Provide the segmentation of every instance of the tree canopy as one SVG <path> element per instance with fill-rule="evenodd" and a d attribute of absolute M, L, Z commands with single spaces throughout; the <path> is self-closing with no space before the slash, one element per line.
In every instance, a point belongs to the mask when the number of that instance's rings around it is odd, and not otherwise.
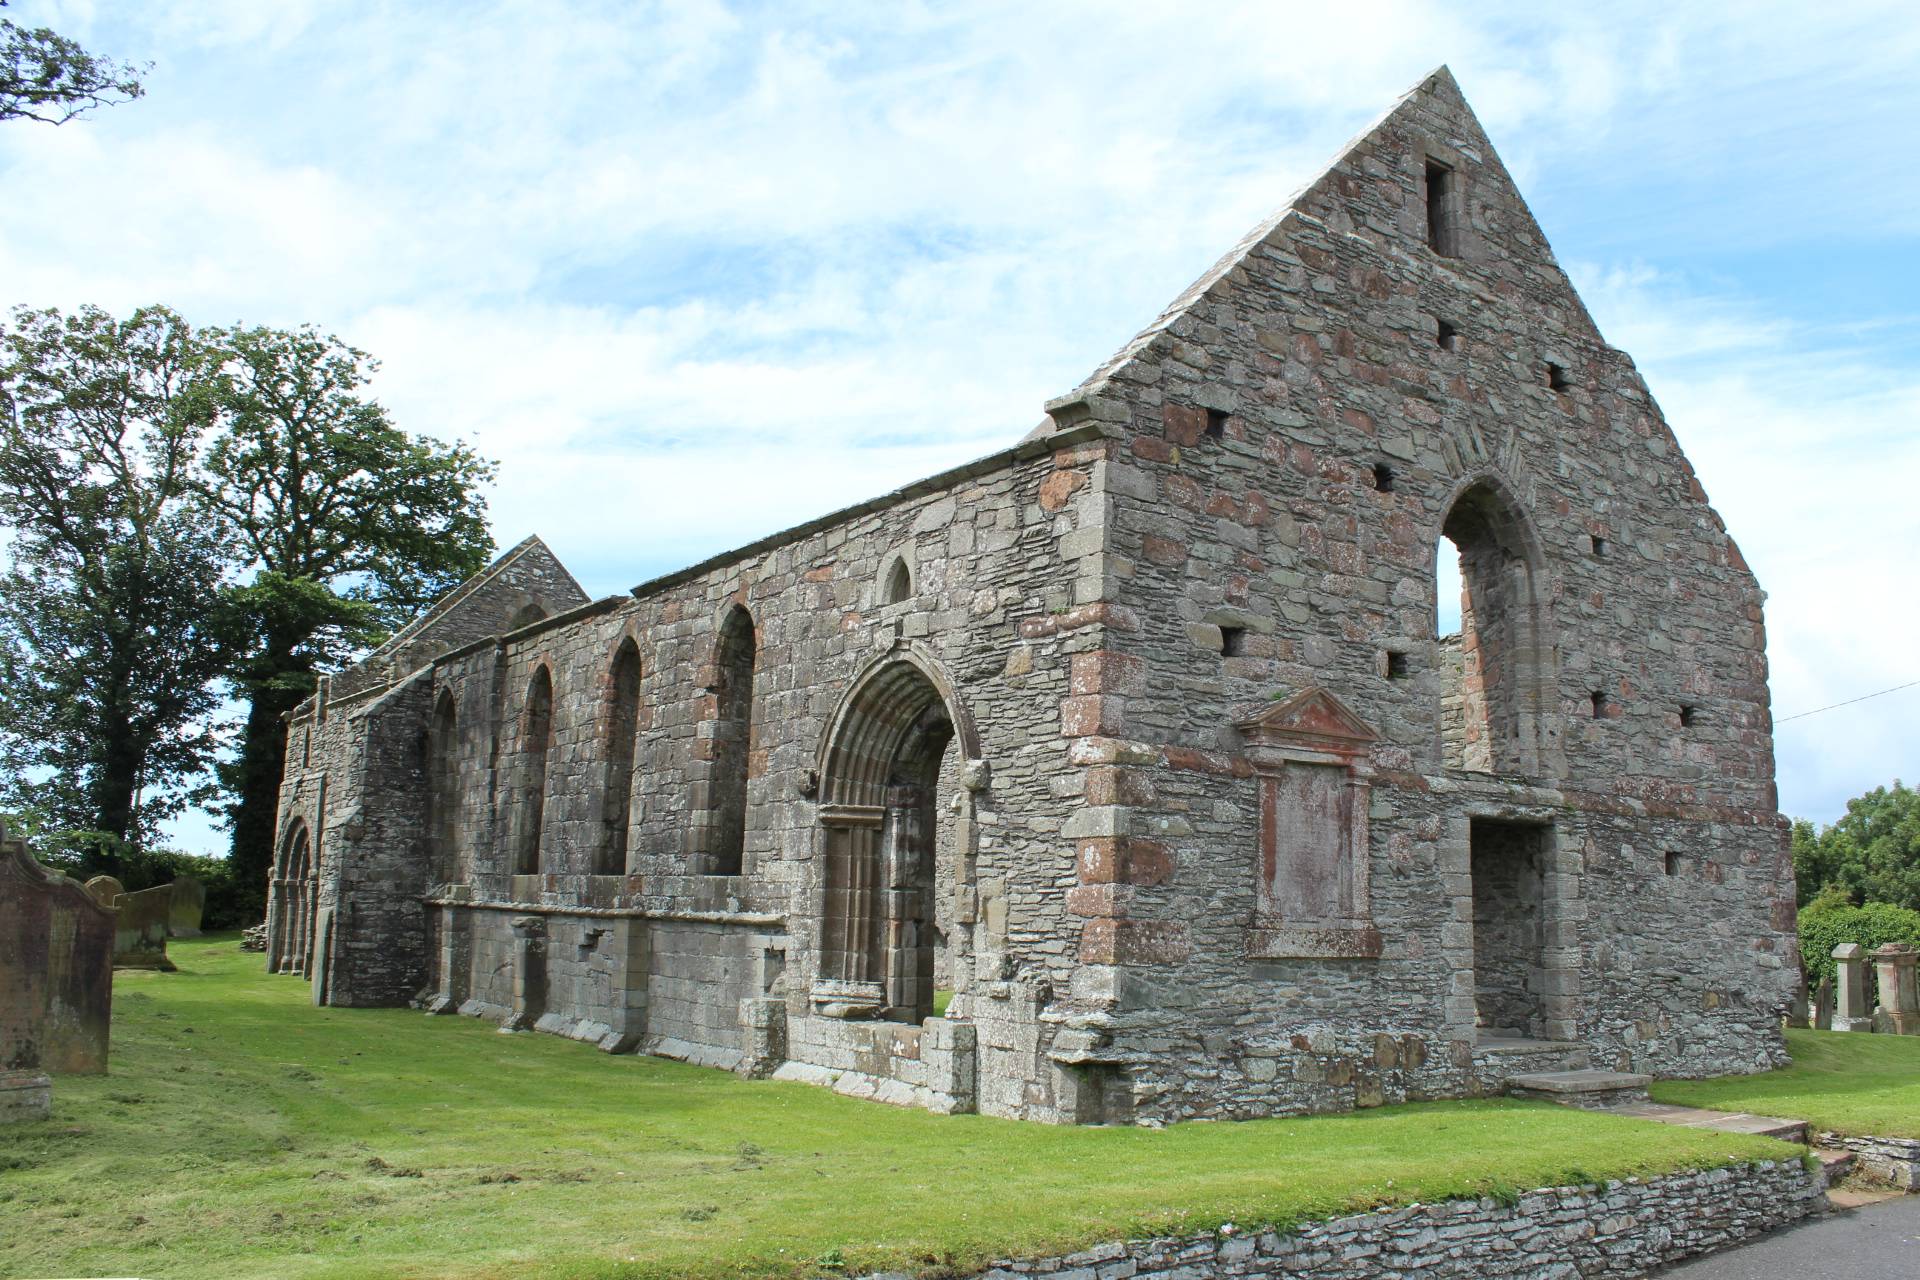
<path fill-rule="evenodd" d="M 311 329 L 230 328 L 196 331 L 172 311 L 150 306 L 122 321 L 94 307 L 72 314 L 20 309 L 0 332 L 0 525 L 7 533 L 0 596 L 0 799 L 35 817 L 39 831 L 90 846 L 88 869 L 113 870 L 152 842 L 160 822 L 215 791 L 208 771 L 232 726 L 216 722 L 223 689 L 247 706 L 234 753 L 213 774 L 229 796 L 232 868 L 243 890 L 259 897 L 271 858 L 287 713 L 314 690 L 318 673 L 339 668 L 486 562 L 492 548 L 481 489 L 493 468 L 469 449 L 407 434 L 367 392 L 376 364 L 364 353 Z"/>
<path fill-rule="evenodd" d="M 1891 788 L 1881 787 L 1849 801 L 1846 814 L 1833 824 L 1816 831 L 1812 824 L 1800 819 L 1793 824 L 1792 844 L 1800 901 L 1803 907 L 1824 889 L 1838 888 L 1856 903 L 1887 903 L 1920 911 L 1920 793 L 1895 780 Z"/>
<path fill-rule="evenodd" d="M 218 701 L 212 683 L 232 659 L 230 613 L 221 596 L 227 566 L 215 517 L 197 497 L 199 457 L 212 420 L 202 351 L 184 320 L 164 308 L 150 306 L 121 321 L 94 307 L 73 314 L 20 310 L 0 333 L 0 520 L 11 534 L 0 596 L 0 753 L 9 770 L 0 784 L 9 803 L 40 812 L 53 831 L 92 833 L 110 867 L 120 845 L 150 841 L 158 823 L 205 795 L 191 780 L 205 771 L 217 741 L 209 718 Z"/>
<path fill-rule="evenodd" d="M 23 119 L 58 125 L 96 107 L 130 101 L 145 93 L 138 76 L 146 69 L 91 54 L 76 42 L 43 27 L 30 29 L 0 17 L 0 120 Z"/>

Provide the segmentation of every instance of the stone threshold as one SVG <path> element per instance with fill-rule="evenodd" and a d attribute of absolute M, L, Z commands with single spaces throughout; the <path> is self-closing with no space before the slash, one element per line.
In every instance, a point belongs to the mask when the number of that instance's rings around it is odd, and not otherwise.
<path fill-rule="evenodd" d="M 1485 1280 L 1492 1277 L 1586 1276 L 1639 1277 L 1675 1263 L 1737 1245 L 1766 1232 L 1827 1211 L 1825 1174 L 1799 1160 L 1758 1162 L 1594 1185 L 1544 1188 L 1523 1194 L 1510 1204 L 1488 1197 L 1403 1206 L 1308 1224 L 1290 1232 L 1224 1226 L 1216 1231 L 1111 1243 L 1065 1256 L 1000 1262 L 971 1275 L 987 1280 L 1013 1280 L 1034 1276 L 1079 1280 L 1124 1276 L 1139 1280 L 1209 1280 L 1213 1277 L 1286 1277 L 1290 1280 L 1390 1280 L 1416 1274 L 1424 1280 Z M 899 1273 L 870 1273 L 859 1280 L 905 1280 Z"/>

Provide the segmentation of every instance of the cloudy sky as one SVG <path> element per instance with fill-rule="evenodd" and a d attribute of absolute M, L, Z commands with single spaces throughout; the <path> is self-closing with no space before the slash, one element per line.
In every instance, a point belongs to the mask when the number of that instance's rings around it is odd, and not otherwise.
<path fill-rule="evenodd" d="M 100 52 L 152 63 L 146 99 L 57 129 L 15 123 L 0 132 L 0 306 L 169 303 L 199 323 L 320 324 L 384 360 L 376 391 L 409 429 L 468 440 L 504 464 L 491 503 L 502 543 L 539 531 L 597 595 L 1008 444 L 1396 97 L 1438 63 L 1450 64 L 1610 340 L 1633 354 L 1767 591 L 1775 710 L 1781 719 L 1920 676 L 1920 162 L 1920 6 L 1898 2 L 1566 5 L 969 3 L 359 3 L 349 0 L 14 1 L 15 21 L 49 25 Z M 1849 796 L 1897 777 L 1920 782 L 1920 687 L 1779 725 L 1782 808 L 1831 821 Z M 178 830 L 186 847 L 222 847 L 203 821 Z"/>

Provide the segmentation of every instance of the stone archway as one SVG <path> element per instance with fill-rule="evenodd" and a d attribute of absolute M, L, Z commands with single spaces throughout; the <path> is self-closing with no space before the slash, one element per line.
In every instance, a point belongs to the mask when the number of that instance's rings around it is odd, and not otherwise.
<path fill-rule="evenodd" d="M 271 909 L 276 926 L 273 930 L 270 972 L 310 975 L 315 897 L 315 884 L 311 846 L 306 823 L 296 818 L 283 838 L 275 875 L 271 885 Z"/>
<path fill-rule="evenodd" d="M 814 1005 L 817 1012 L 836 1017 L 875 1017 L 917 1023 L 933 1015 L 937 953 L 943 944 L 936 895 L 954 889 L 936 876 L 942 821 L 939 790 L 944 760 L 950 775 L 980 759 L 977 735 L 951 684 L 931 658 L 903 649 L 871 663 L 845 696 L 823 739 L 818 775 L 823 863 Z M 951 874 L 963 880 L 972 878 L 971 812 L 949 819 Z"/>

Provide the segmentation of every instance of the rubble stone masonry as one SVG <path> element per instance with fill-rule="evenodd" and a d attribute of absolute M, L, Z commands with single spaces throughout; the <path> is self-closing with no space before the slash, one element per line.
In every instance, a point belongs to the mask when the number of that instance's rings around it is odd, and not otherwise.
<path fill-rule="evenodd" d="M 269 963 L 307 975 L 329 1004 L 405 1003 L 914 1105 L 1067 1122 L 1277 1115 L 1498 1091 L 1516 1071 L 1595 1066 L 1683 1076 L 1763 1069 L 1784 1060 L 1779 1018 L 1795 976 L 1792 866 L 1774 792 L 1761 593 L 1628 358 L 1600 336 L 1445 70 L 1420 85 L 1010 450 L 600 601 L 590 601 L 538 539 L 528 539 L 294 714 L 283 795 Z M 1438 636 L 1437 554 L 1458 555 L 1464 588 L 1459 634 Z"/>

